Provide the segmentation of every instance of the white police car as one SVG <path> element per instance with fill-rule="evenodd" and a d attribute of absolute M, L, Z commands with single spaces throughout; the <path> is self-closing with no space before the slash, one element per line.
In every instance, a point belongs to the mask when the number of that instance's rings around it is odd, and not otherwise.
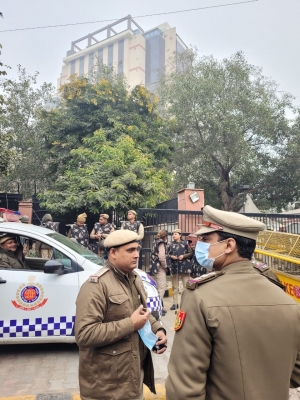
<path fill-rule="evenodd" d="M 70 239 L 51 230 L 40 227 L 18 223 L 0 223 L 0 235 L 10 234 L 16 237 L 18 242 L 27 251 L 26 260 L 27 266 L 31 269 L 12 269 L 0 268 L 0 344 L 34 343 L 53 342 L 74 342 L 75 302 L 81 285 L 96 271 L 103 265 L 103 260 L 96 255 Z M 147 302 L 149 310 L 159 319 L 162 308 L 154 280 L 146 273 L 137 269 L 137 272 L 143 281 L 148 297 Z M 30 250 L 38 242 L 43 243 L 44 247 L 52 248 L 52 255 L 51 260 L 34 256 L 34 250 Z"/>

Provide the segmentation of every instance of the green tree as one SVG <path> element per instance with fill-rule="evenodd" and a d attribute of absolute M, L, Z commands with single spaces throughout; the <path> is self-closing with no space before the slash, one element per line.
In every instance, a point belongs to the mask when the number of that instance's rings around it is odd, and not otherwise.
<path fill-rule="evenodd" d="M 0 164 L 0 173 L 3 175 L 7 174 L 11 169 L 14 161 L 17 155 L 16 151 L 12 148 L 11 144 L 14 136 L 10 133 L 0 131 L 0 147 L 1 151 Z M 1 68 L 11 68 L 0 61 L 0 76 L 4 76 L 7 75 L 6 70 Z M 3 112 L 4 98 L 2 94 L 0 94 L 0 122 L 3 116 Z M 0 55 L 2 55 L 2 46 L 0 43 Z M 0 17 L 4 18 L 3 17 L 3 13 L 0 11 Z"/>
<path fill-rule="evenodd" d="M 5 132 L 1 130 L 0 133 L 0 147 L 1 151 L 0 164 L 0 172 L 3 176 L 7 174 L 13 168 L 13 164 L 17 156 L 17 152 L 13 149 L 12 142 L 14 138 L 13 134 L 9 132 Z M 0 124 L 4 116 L 4 98 L 2 94 L 0 94 Z M 1 61 L 0 62 L 0 76 L 4 76 L 7 75 L 6 70 L 1 68 L 10 68 Z M 2 46 L 0 43 L 0 56 L 2 53 Z M 3 17 L 3 15 L 0 11 L 0 16 Z"/>
<path fill-rule="evenodd" d="M 278 95 L 278 85 L 262 75 L 261 70 L 247 63 L 243 54 L 239 52 L 221 61 L 208 57 L 198 58 L 197 53 L 190 50 L 177 59 L 177 71 L 171 73 L 162 80 L 160 94 L 165 117 L 172 121 L 173 139 L 176 146 L 174 161 L 175 178 L 174 190 L 189 181 L 195 181 L 196 185 L 205 189 L 206 202 L 226 210 L 237 210 L 241 205 L 241 185 L 249 185 L 254 196 L 266 202 L 268 190 L 276 189 L 280 167 L 281 155 L 290 132 L 290 126 L 285 114 L 287 108 L 292 108 L 292 96 L 288 94 Z M 273 205 L 270 197 L 267 205 Z"/>
<path fill-rule="evenodd" d="M 280 150 L 280 155 L 277 167 L 270 175 L 270 179 L 273 183 L 270 188 L 267 184 L 262 190 L 260 194 L 261 197 L 267 200 L 268 204 L 271 204 L 275 206 L 279 212 L 284 208 L 285 208 L 288 203 L 299 202 L 300 196 L 300 161 L 299 157 L 300 149 L 300 109 L 298 109 L 296 117 L 291 126 L 290 133 L 285 144 Z"/>
<path fill-rule="evenodd" d="M 98 129 L 105 129 L 108 140 L 114 142 L 123 134 L 130 135 L 134 140 L 138 148 L 154 156 L 154 164 L 167 165 L 171 157 L 171 148 L 162 120 L 156 111 L 157 105 L 157 99 L 144 88 L 139 86 L 130 91 L 123 77 L 113 73 L 110 69 L 103 67 L 101 71 L 101 77 L 95 76 L 92 82 L 85 78 L 72 77 L 70 83 L 64 85 L 60 90 L 61 99 L 56 108 L 42 111 L 40 127 L 45 138 L 45 143 L 51 159 L 50 174 L 55 181 L 57 176 L 62 174 L 71 158 L 71 150 L 80 147 L 84 138 L 91 137 Z"/>
<path fill-rule="evenodd" d="M 55 213 L 85 206 L 90 211 L 98 211 L 100 207 L 107 209 L 125 209 L 129 207 L 153 206 L 158 202 L 167 199 L 171 182 L 171 175 L 168 168 L 172 153 L 172 149 L 165 125 L 157 110 L 158 99 L 141 85 L 129 90 L 125 80 L 110 69 L 101 67 L 101 76 L 95 76 L 92 82 L 84 78 L 72 77 L 70 82 L 61 88 L 61 98 L 56 108 L 41 112 L 40 128 L 43 132 L 48 155 L 51 159 L 47 176 L 52 176 L 53 188 L 45 192 L 42 198 L 47 208 Z"/>
<path fill-rule="evenodd" d="M 63 175 L 59 177 L 53 189 L 45 192 L 41 197 L 45 206 L 48 210 L 57 214 L 64 213 L 70 210 L 82 208 L 95 213 L 102 209 L 111 210 L 115 209 L 122 210 L 139 207 L 140 205 L 154 207 L 158 200 L 165 200 L 168 196 L 168 188 L 170 184 L 170 176 L 165 168 L 155 168 L 153 156 L 146 154 L 137 148 L 135 141 L 125 133 L 121 134 L 119 125 L 115 131 L 101 129 L 96 131 L 92 137 L 84 138 L 82 146 L 71 151 L 71 158 Z M 116 133 L 120 134 L 118 138 L 112 141 L 107 138 Z"/>
<path fill-rule="evenodd" d="M 42 110 L 50 105 L 54 90 L 53 85 L 45 83 L 39 87 L 36 87 L 38 73 L 31 75 L 27 74 L 24 68 L 18 67 L 18 80 L 3 80 L 0 84 L 4 101 L 1 108 L 0 119 L 0 127 L 1 137 L 5 140 L 9 138 L 9 151 L 18 155 L 13 161 L 12 165 L 6 178 L 2 177 L 1 184 L 4 190 L 11 190 L 11 181 L 18 181 L 21 193 L 26 197 L 35 193 L 35 189 L 40 190 L 44 189 L 47 185 L 47 178 L 46 171 L 50 160 L 46 158 L 43 150 L 44 146 L 44 140 L 38 125 L 39 117 Z"/>

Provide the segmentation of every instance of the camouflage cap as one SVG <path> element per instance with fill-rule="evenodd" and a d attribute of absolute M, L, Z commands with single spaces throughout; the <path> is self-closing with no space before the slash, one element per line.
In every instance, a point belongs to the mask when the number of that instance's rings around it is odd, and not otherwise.
<path fill-rule="evenodd" d="M 131 213 L 135 215 L 136 217 L 137 213 L 137 212 L 133 210 L 128 210 L 128 213 Z"/>
<path fill-rule="evenodd" d="M 100 217 L 102 217 L 106 219 L 110 218 L 109 217 L 109 215 L 107 214 L 100 214 Z"/>
<path fill-rule="evenodd" d="M 20 219 L 21 222 L 24 223 L 29 223 L 29 217 L 27 215 L 23 215 Z"/>
<path fill-rule="evenodd" d="M 236 235 L 256 240 L 259 232 L 265 229 L 265 225 L 261 222 L 251 218 L 238 213 L 226 211 L 218 210 L 208 205 L 203 208 L 203 224 L 199 225 L 202 227 L 194 234 L 201 235 L 217 231 L 230 233 Z"/>
<path fill-rule="evenodd" d="M 51 215 L 52 214 L 45 214 L 42 219 L 42 223 L 46 223 L 48 221 L 53 221 L 53 219 Z"/>

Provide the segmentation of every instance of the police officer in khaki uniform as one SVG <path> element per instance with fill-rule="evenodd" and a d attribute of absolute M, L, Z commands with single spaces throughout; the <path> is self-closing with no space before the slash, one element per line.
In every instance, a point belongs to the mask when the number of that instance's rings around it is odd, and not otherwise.
<path fill-rule="evenodd" d="M 167 268 L 168 270 L 166 256 L 167 256 L 166 252 L 168 235 L 168 231 L 162 228 L 157 234 L 153 243 L 151 254 L 151 263 L 150 274 L 155 276 L 155 281 L 156 279 L 158 293 L 161 299 L 162 304 L 163 306 L 163 300 L 166 288 L 167 280 L 166 278 L 167 274 Z M 162 316 L 166 315 L 167 312 L 163 307 L 162 312 Z"/>
<path fill-rule="evenodd" d="M 80 349 L 79 372 L 80 394 L 82 400 L 100 400 L 109 399 L 120 400 L 143 399 L 143 381 L 155 394 L 154 377 L 151 354 L 144 344 L 138 332 L 150 321 L 150 330 L 158 336 L 157 345 L 163 345 L 167 342 L 166 333 L 160 322 L 150 315 L 147 309 L 147 296 L 141 279 L 135 272 L 139 255 L 138 250 L 138 235 L 134 232 L 127 230 L 111 232 L 105 240 L 105 246 L 109 249 L 108 260 L 105 266 L 93 275 L 89 279 L 81 288 L 77 301 L 75 331 L 76 341 Z M 166 346 L 156 352 L 160 354 L 165 351 Z"/>
<path fill-rule="evenodd" d="M 300 306 L 281 289 L 253 269 L 251 259 L 256 243 L 258 232 L 264 229 L 264 224 L 248 217 L 236 213 L 221 211 L 206 205 L 203 210 L 204 222 L 197 234 L 202 235 L 202 241 L 197 243 L 195 251 L 199 264 L 209 268 L 213 266 L 214 272 L 188 281 L 187 288 L 183 294 L 180 308 L 175 323 L 175 335 L 168 368 L 169 374 L 166 383 L 167 400 L 186 400 L 190 399 L 205 400 L 287 400 L 289 396 L 289 387 L 300 387 Z"/>
<path fill-rule="evenodd" d="M 16 237 L 6 234 L 0 237 L 0 268 L 15 269 L 28 269 L 24 257 L 22 247 L 18 246 L 17 242 Z"/>

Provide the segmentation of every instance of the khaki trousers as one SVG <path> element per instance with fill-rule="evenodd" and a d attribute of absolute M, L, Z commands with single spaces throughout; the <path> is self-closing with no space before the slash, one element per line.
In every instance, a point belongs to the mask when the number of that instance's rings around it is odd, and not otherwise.
<path fill-rule="evenodd" d="M 165 295 L 166 285 L 166 270 L 162 268 L 159 268 L 159 270 L 157 274 L 155 274 L 155 279 L 157 283 L 157 288 L 159 296 L 163 302 L 164 293 Z"/>
<path fill-rule="evenodd" d="M 53 250 L 51 249 L 42 249 L 41 252 L 41 258 L 47 259 L 51 259 L 53 254 Z"/>
<path fill-rule="evenodd" d="M 173 298 L 173 304 L 177 305 L 178 304 L 179 304 L 178 300 L 179 284 L 179 278 L 180 276 L 183 284 L 183 286 L 184 290 L 186 287 L 186 285 L 190 277 L 190 274 L 173 274 L 171 279 L 172 279 Z"/>

